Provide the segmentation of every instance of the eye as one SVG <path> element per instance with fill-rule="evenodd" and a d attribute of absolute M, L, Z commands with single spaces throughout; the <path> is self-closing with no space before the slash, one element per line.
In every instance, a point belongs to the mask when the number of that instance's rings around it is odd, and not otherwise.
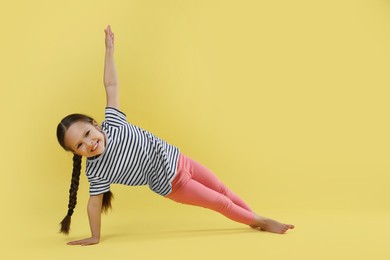
<path fill-rule="evenodd" d="M 79 149 L 80 148 L 82 144 L 80 144 L 82 143 L 78 144 L 76 148 Z"/>
<path fill-rule="evenodd" d="M 85 135 L 86 137 L 90 134 L 90 130 L 88 130 Z"/>

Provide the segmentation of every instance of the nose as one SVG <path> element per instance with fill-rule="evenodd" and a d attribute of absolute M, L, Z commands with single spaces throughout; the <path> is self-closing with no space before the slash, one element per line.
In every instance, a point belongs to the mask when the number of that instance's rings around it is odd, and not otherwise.
<path fill-rule="evenodd" d="M 93 147 L 93 140 L 89 138 L 88 137 L 85 141 L 86 146 L 89 148 Z"/>

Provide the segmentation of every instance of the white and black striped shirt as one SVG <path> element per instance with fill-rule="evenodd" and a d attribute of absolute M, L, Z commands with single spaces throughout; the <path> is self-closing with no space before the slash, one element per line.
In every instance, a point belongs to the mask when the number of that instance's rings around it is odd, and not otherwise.
<path fill-rule="evenodd" d="M 171 145 L 149 132 L 127 122 L 125 114 L 114 108 L 107 107 L 105 110 L 105 121 L 102 122 L 102 131 L 107 135 L 107 140 L 104 152 L 96 158 L 88 158 L 86 165 L 86 173 L 90 186 L 90 195 L 96 195 L 104 193 L 110 190 L 110 184 L 114 183 L 132 186 L 149 185 L 151 190 L 163 196 L 167 195 L 172 191 L 171 182 L 176 173 L 177 164 L 179 156 L 179 149 Z"/>

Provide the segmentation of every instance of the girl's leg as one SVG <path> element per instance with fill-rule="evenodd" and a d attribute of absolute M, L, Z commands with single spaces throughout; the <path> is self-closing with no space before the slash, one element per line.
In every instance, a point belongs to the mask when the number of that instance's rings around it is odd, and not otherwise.
<path fill-rule="evenodd" d="M 170 194 L 166 197 L 177 202 L 191 205 L 200 206 L 206 208 L 211 209 L 220 213 L 233 220 L 244 224 L 251 225 L 255 223 L 253 213 L 239 206 L 234 203 L 226 196 L 211 189 L 196 181 L 192 179 L 190 179 L 172 194 Z"/>
<path fill-rule="evenodd" d="M 251 208 L 238 196 L 235 194 L 220 181 L 209 169 L 197 162 L 187 157 L 188 162 L 189 166 L 189 170 L 192 176 L 192 179 L 215 191 L 224 195 L 230 199 L 233 203 L 247 210 L 252 212 Z"/>
<path fill-rule="evenodd" d="M 284 224 L 271 219 L 260 216 L 251 211 L 249 207 L 241 199 L 222 184 L 208 169 L 188 158 L 180 154 L 177 175 L 172 182 L 172 192 L 166 197 L 177 202 L 209 208 L 218 212 L 235 221 L 252 226 L 261 230 L 277 233 L 284 233 L 289 229 L 295 228 L 289 224 Z"/>
<path fill-rule="evenodd" d="M 177 175 L 172 183 L 172 192 L 167 197 L 177 202 L 204 207 L 214 210 L 237 222 L 250 225 L 255 223 L 255 216 L 250 209 L 238 196 L 233 193 L 217 179 L 217 177 L 204 167 L 190 159 L 182 155 L 181 155 L 179 160 L 178 171 Z"/>

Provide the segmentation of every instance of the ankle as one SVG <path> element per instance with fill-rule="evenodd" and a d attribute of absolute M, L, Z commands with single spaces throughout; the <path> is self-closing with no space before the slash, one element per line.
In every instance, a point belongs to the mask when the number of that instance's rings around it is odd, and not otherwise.
<path fill-rule="evenodd" d="M 266 218 L 260 216 L 254 213 L 254 224 L 250 225 L 253 226 L 255 226 L 260 227 L 266 225 Z"/>

